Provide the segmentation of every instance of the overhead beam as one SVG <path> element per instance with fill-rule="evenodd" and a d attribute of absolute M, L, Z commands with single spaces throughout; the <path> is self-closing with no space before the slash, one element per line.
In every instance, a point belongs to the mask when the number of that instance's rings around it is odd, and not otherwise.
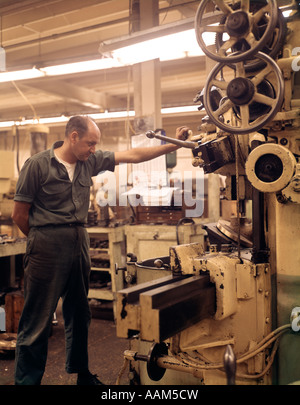
<path fill-rule="evenodd" d="M 58 96 L 64 99 L 69 101 L 78 103 L 84 106 L 100 110 L 102 109 L 104 110 L 108 108 L 108 99 L 109 97 L 105 94 L 96 92 L 96 91 L 79 86 L 68 83 L 62 80 L 48 80 L 46 81 L 40 81 L 35 83 L 31 83 L 30 86 L 51 94 Z"/>

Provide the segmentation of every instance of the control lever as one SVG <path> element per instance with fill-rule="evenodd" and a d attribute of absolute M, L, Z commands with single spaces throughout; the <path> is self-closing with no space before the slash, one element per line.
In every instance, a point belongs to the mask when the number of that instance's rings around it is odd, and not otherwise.
<path fill-rule="evenodd" d="M 172 143 L 181 147 L 193 149 L 197 147 L 198 145 L 196 142 L 179 140 L 179 139 L 170 138 L 162 135 L 157 134 L 153 131 L 151 130 L 146 132 L 146 136 L 151 139 L 152 138 L 154 138 L 162 140 L 167 142 Z"/>
<path fill-rule="evenodd" d="M 236 367 L 236 357 L 231 346 L 232 345 L 227 345 L 224 355 L 224 366 L 226 374 L 227 380 L 227 385 L 235 385 Z"/>

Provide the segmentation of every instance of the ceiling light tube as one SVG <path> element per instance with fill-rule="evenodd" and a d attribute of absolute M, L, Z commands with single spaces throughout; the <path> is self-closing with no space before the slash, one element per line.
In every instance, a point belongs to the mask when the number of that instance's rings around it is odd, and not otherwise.
<path fill-rule="evenodd" d="M 162 37 L 148 40 L 143 42 L 117 49 L 111 52 L 111 56 L 122 64 L 129 65 L 155 59 L 159 59 L 162 61 L 181 59 L 185 57 L 194 56 L 200 56 L 204 54 L 197 42 L 194 30 L 192 29 L 186 31 L 172 34 Z"/>
<path fill-rule="evenodd" d="M 117 60 L 110 58 L 98 58 L 100 59 L 58 65 L 39 68 L 40 69 L 34 68 L 0 73 L 0 83 L 8 82 L 12 81 L 25 80 L 39 78 L 48 76 L 52 76 L 72 74 L 84 72 L 93 71 L 123 66 Z"/>
<path fill-rule="evenodd" d="M 161 113 L 162 115 L 173 114 L 177 114 L 188 113 L 192 112 L 192 113 L 196 112 L 199 113 L 198 106 L 194 105 L 190 105 L 190 106 L 168 107 L 164 108 L 161 109 Z"/>
<path fill-rule="evenodd" d="M 114 51 L 118 49 L 157 38 L 160 38 L 164 36 L 189 30 L 194 28 L 194 17 L 185 19 L 170 24 L 166 24 L 154 27 L 149 29 L 136 32 L 129 35 L 123 36 L 116 39 L 107 40 L 100 43 L 99 49 L 99 53 L 104 55 L 109 56 L 110 52 Z"/>
<path fill-rule="evenodd" d="M 100 58 L 102 59 L 91 60 L 66 64 L 51 66 L 40 68 L 40 71 L 44 73 L 47 76 L 54 76 L 59 75 L 72 74 L 98 70 L 107 69 L 115 67 L 119 67 L 122 65 L 118 61 L 111 58 Z"/>
<path fill-rule="evenodd" d="M 68 121 L 70 117 L 62 115 L 62 116 L 34 119 L 18 121 L 0 121 L 0 128 L 8 128 L 12 127 L 16 125 L 22 126 L 36 124 L 38 123 L 43 124 L 55 124 L 64 123 Z M 97 121 L 114 119 L 118 119 L 135 118 L 135 111 L 131 110 L 129 111 L 106 111 L 102 113 L 98 113 L 86 114 Z M 162 108 L 161 111 L 162 115 L 182 114 L 193 113 L 199 113 L 197 106 L 193 105 L 188 106 L 172 107 Z"/>
<path fill-rule="evenodd" d="M 18 70 L 20 71 L 4 72 L 0 73 L 0 83 L 3 82 L 15 81 L 22 80 L 32 79 L 42 77 L 44 76 L 44 73 L 39 70 L 35 68 L 31 68 L 33 69 Z"/>
<path fill-rule="evenodd" d="M 156 59 L 163 61 L 181 59 L 185 57 L 198 56 L 204 55 L 197 41 L 194 26 L 195 22 L 193 17 L 168 24 L 160 25 L 147 30 L 140 31 L 115 39 L 104 41 L 100 43 L 99 50 L 100 54 L 118 60 L 121 64 L 130 65 Z M 205 34 L 205 41 L 207 45 L 212 45 L 215 41 L 215 34 L 209 32 Z"/>

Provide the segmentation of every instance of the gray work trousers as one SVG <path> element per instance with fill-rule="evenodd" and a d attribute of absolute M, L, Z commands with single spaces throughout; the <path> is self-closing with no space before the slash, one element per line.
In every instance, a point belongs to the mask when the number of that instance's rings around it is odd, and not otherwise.
<path fill-rule="evenodd" d="M 65 226 L 49 226 L 30 229 L 27 241 L 27 249 L 24 259 L 24 305 L 19 324 L 16 349 L 15 372 L 15 385 L 40 385 L 46 365 L 48 342 L 52 320 L 58 301 L 62 296 L 62 310 L 65 326 L 66 350 L 66 370 L 69 374 L 88 370 L 88 330 L 91 318 L 91 314 L 87 298 L 90 268 L 89 243 L 89 237 L 85 227 L 67 225 Z"/>

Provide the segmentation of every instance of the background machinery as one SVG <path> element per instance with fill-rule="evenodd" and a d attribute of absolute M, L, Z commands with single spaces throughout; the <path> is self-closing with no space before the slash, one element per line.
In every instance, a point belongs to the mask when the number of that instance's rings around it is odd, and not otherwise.
<path fill-rule="evenodd" d="M 130 338 L 130 350 L 123 354 L 130 363 L 132 384 L 297 384 L 300 379 L 300 338 L 299 334 L 300 302 L 300 78 L 298 62 L 300 47 L 299 36 L 300 6 L 297 1 L 289 3 L 272 0 L 201 0 L 195 18 L 195 32 L 199 45 L 207 57 L 208 75 L 205 88 L 198 93 L 195 100 L 208 114 L 202 121 L 199 134 L 191 136 L 183 146 L 191 148 L 191 163 L 204 169 L 204 173 L 215 173 L 226 176 L 226 198 L 236 202 L 236 214 L 228 221 L 220 220 L 216 223 L 203 225 L 209 239 L 207 244 L 195 243 L 170 247 L 169 257 L 153 258 L 153 268 L 158 267 L 165 271 L 165 276 L 117 292 L 117 333 L 119 337 Z M 216 36 L 215 46 L 206 46 L 204 36 L 212 33 Z"/>

